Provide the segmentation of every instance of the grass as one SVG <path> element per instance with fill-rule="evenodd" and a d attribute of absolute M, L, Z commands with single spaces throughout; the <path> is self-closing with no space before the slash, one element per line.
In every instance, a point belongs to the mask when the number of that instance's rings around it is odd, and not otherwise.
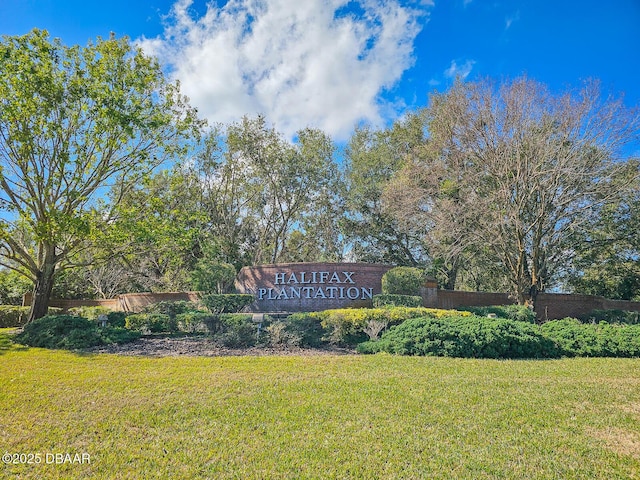
<path fill-rule="evenodd" d="M 6 343 L 6 332 L 0 332 L 0 453 L 90 453 L 91 464 L 0 465 L 0 478 L 174 478 L 315 478 L 608 479 L 640 478 L 640 361 L 627 359 L 575 359 L 544 361 L 505 361 L 383 356 L 346 356 L 187 358 L 141 358 L 110 355 L 84 355 L 67 352 L 17 348 Z"/>

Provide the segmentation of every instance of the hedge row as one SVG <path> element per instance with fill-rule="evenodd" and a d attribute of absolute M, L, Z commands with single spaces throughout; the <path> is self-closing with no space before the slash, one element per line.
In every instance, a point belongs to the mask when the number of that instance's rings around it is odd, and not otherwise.
<path fill-rule="evenodd" d="M 49 315 L 33 321 L 24 326 L 23 332 L 15 336 L 15 341 L 21 344 L 36 347 L 59 349 L 80 349 L 114 343 L 125 343 L 138 338 L 140 334 L 123 328 L 111 327 L 98 327 L 95 322 L 82 317 L 71 315 Z"/>
<path fill-rule="evenodd" d="M 542 334 L 537 326 L 522 322 L 496 318 L 486 318 L 475 316 L 452 316 L 439 318 L 427 317 L 408 320 L 386 332 L 379 341 L 362 343 L 358 347 L 359 353 L 368 353 L 385 352 L 403 355 L 440 356 L 478 358 L 552 358 L 558 356 L 558 350 L 554 342 Z"/>
<path fill-rule="evenodd" d="M 379 295 L 374 295 L 372 301 L 374 308 L 399 306 L 412 307 L 422 307 L 422 296 L 393 294 L 381 294 Z"/>
<path fill-rule="evenodd" d="M 0 305 L 0 328 L 4 328 L 21 327 L 25 325 L 28 319 L 30 307 L 15 306 L 9 305 Z M 55 314 L 61 312 L 62 309 L 55 307 L 49 307 L 49 314 Z"/>
<path fill-rule="evenodd" d="M 558 358 L 564 356 L 616 357 L 640 357 L 640 325 L 612 324 L 604 322 L 597 324 L 585 324 L 576 319 L 567 319 L 551 321 L 539 326 L 524 322 L 505 319 L 480 317 L 474 315 L 465 317 L 422 318 L 410 319 L 384 333 L 379 341 L 369 341 L 358 344 L 359 353 L 370 353 L 385 352 L 404 355 L 444 356 L 474 358 Z"/>

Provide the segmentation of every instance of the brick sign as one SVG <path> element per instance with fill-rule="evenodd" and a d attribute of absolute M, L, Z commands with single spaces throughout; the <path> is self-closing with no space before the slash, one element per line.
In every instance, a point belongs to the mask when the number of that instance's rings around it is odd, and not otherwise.
<path fill-rule="evenodd" d="M 242 268 L 236 280 L 236 287 L 239 292 L 253 294 L 257 300 L 249 307 L 256 312 L 285 312 L 310 311 L 370 305 L 374 295 L 381 293 L 381 279 L 383 274 L 392 267 L 386 265 L 351 263 L 291 263 Z"/>

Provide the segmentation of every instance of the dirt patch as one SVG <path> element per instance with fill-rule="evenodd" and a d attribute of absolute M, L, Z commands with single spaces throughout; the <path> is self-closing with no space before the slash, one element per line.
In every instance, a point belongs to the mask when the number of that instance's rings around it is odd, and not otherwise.
<path fill-rule="evenodd" d="M 231 348 L 221 346 L 211 339 L 206 337 L 145 337 L 132 342 L 120 345 L 110 345 L 91 348 L 85 351 L 89 353 L 106 353 L 135 356 L 163 357 L 172 356 L 204 356 L 208 357 L 231 356 L 257 356 L 280 355 L 311 356 L 320 355 L 341 355 L 356 354 L 355 350 L 346 348 L 335 347 L 317 348 L 282 347 L 281 348 L 265 347 Z"/>
<path fill-rule="evenodd" d="M 618 454 L 632 457 L 636 459 L 640 459 L 640 437 L 637 433 L 631 432 L 618 428 L 613 428 L 605 430 L 596 430 L 589 432 L 592 436 L 603 442 L 606 448 Z"/>

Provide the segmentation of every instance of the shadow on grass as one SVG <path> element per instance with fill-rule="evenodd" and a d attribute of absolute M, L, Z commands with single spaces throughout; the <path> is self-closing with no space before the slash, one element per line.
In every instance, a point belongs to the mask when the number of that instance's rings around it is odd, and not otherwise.
<path fill-rule="evenodd" d="M 18 333 L 15 331 L 0 332 L 0 355 L 4 354 L 11 351 L 24 351 L 28 350 L 28 347 L 14 343 L 12 339 L 13 334 Z"/>

